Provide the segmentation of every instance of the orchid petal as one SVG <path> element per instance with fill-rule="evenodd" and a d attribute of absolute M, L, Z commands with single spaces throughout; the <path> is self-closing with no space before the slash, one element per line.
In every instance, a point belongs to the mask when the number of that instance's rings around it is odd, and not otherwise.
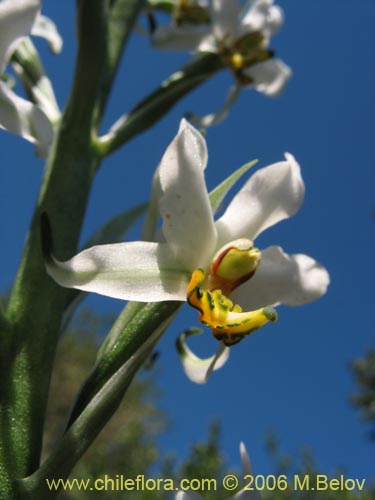
<path fill-rule="evenodd" d="M 254 474 L 251 462 L 245 446 L 242 441 L 240 444 L 240 453 L 242 465 L 243 472 L 243 476 L 246 477 L 250 476 Z M 233 500 L 261 500 L 261 495 L 257 489 L 251 490 L 243 489 L 233 496 Z"/>
<path fill-rule="evenodd" d="M 0 3 L 0 74 L 4 71 L 7 62 L 9 58 L 20 38 L 28 35 L 31 29 L 40 8 L 40 0 L 2 0 Z"/>
<path fill-rule="evenodd" d="M 43 15 L 39 14 L 36 19 L 31 31 L 31 35 L 38 36 L 46 39 L 49 44 L 52 51 L 56 54 L 61 52 L 63 44 L 63 41 L 60 35 L 54 22 L 49 18 Z"/>
<path fill-rule="evenodd" d="M 185 25 L 183 26 L 161 26 L 157 28 L 153 34 L 152 39 L 153 46 L 158 49 L 166 50 L 185 51 L 196 51 L 204 39 L 210 35 L 210 29 L 206 26 L 195 26 Z"/>
<path fill-rule="evenodd" d="M 202 117 L 189 113 L 186 118 L 191 121 L 195 125 L 199 127 L 207 128 L 211 126 L 219 123 L 225 119 L 230 109 L 233 105 L 239 96 L 241 91 L 241 86 L 237 84 L 231 87 L 229 91 L 224 104 L 216 113 L 212 113 Z"/>
<path fill-rule="evenodd" d="M 251 85 L 258 91 L 268 96 L 274 97 L 280 94 L 283 90 L 287 82 L 292 77 L 292 72 L 289 66 L 279 59 L 268 59 L 267 61 L 261 62 L 251 66 L 245 70 L 245 74 L 252 79 Z"/>
<path fill-rule="evenodd" d="M 186 269 L 191 271 L 197 267 L 205 266 L 212 254 L 216 244 L 217 236 L 203 172 L 207 159 L 206 143 L 201 134 L 184 119 L 179 131 L 165 153 L 159 167 L 159 176 L 161 195 L 159 202 L 160 212 L 163 219 L 163 233 L 168 244 L 176 258 Z"/>
<path fill-rule="evenodd" d="M 229 35 L 231 39 L 235 38 L 237 31 L 240 8 L 238 0 L 212 0 L 211 5 L 211 15 L 214 35 L 219 40 L 226 39 Z"/>
<path fill-rule="evenodd" d="M 28 93 L 31 93 L 34 102 L 46 115 L 52 123 L 56 123 L 61 115 L 50 80 L 48 78 L 43 72 L 43 67 L 39 67 L 40 75 L 31 77 L 29 73 L 20 61 L 23 60 L 35 61 L 39 60 L 38 54 L 30 38 L 31 37 L 25 37 L 17 46 L 17 54 L 18 62 L 12 60 L 12 67 L 19 78 L 22 82 Z"/>
<path fill-rule="evenodd" d="M 250 7 L 242 19 L 242 27 L 248 31 L 260 31 L 264 33 L 268 36 L 277 32 L 283 23 L 284 18 L 282 8 L 273 5 L 273 0 L 257 0 L 252 2 Z"/>
<path fill-rule="evenodd" d="M 39 156 L 44 157 L 47 155 L 49 147 L 53 139 L 53 131 L 51 123 L 43 112 L 36 106 L 32 103 L 18 96 L 5 85 L 0 82 L 0 127 L 8 131 L 20 136 L 34 144 L 36 152 Z"/>
<path fill-rule="evenodd" d="M 234 291 L 231 298 L 246 309 L 254 309 L 268 305 L 274 305 L 283 304 L 291 306 L 301 305 L 318 299 L 326 293 L 330 280 L 327 270 L 319 263 L 309 256 L 302 254 L 287 255 L 279 246 L 271 246 L 262 252 L 262 258 L 259 266 L 254 276 L 247 282 Z"/>
<path fill-rule="evenodd" d="M 253 470 L 251 462 L 245 446 L 243 442 L 241 442 L 240 445 L 240 452 L 242 467 L 244 475 L 249 474 L 249 475 L 253 474 Z"/>
<path fill-rule="evenodd" d="M 187 345 L 186 342 L 186 338 L 190 336 L 203 333 L 201 329 L 190 329 L 180 335 L 176 341 L 176 345 L 185 373 L 190 380 L 198 384 L 203 384 L 207 382 L 209 377 L 213 371 L 220 369 L 225 364 L 229 357 L 230 349 L 220 342 L 217 353 L 211 357 L 202 359 L 195 355 Z"/>
<path fill-rule="evenodd" d="M 160 210 L 159 203 L 162 193 L 160 182 L 160 164 L 154 173 L 152 184 L 152 190 L 149 204 L 145 220 L 142 231 L 142 239 L 146 241 L 156 241 L 156 228 Z M 204 171 L 207 165 L 208 157 L 206 144 L 201 134 L 184 119 L 182 119 L 179 126 L 179 130 L 177 135 L 187 127 L 191 130 L 192 134 L 196 137 L 196 144 L 198 148 L 198 154 L 201 158 L 201 167 Z"/>
<path fill-rule="evenodd" d="M 45 256 L 47 272 L 56 282 L 62 286 L 100 294 L 124 300 L 131 300 L 144 302 L 148 301 L 153 302 L 168 300 L 184 301 L 187 285 L 190 277 L 188 273 L 184 272 L 174 260 L 167 245 L 147 242 L 130 242 L 95 246 L 81 252 L 68 261 L 62 263 L 52 256 L 49 249 L 45 250 Z"/>
<path fill-rule="evenodd" d="M 193 491 L 178 491 L 175 496 L 175 500 L 203 500 L 203 499 L 197 492 Z"/>
<path fill-rule="evenodd" d="M 201 41 L 198 47 L 197 46 L 197 51 L 202 52 L 218 53 L 218 41 L 213 33 L 212 32 L 206 35 Z"/>
<path fill-rule="evenodd" d="M 61 113 L 57 102 L 55 96 L 52 85 L 49 79 L 44 74 L 39 80 L 37 84 L 30 86 L 30 90 L 36 103 L 49 119 L 51 123 L 56 123 L 60 119 Z M 22 78 L 18 69 L 17 74 Z"/>
<path fill-rule="evenodd" d="M 280 162 L 261 169 L 251 176 L 245 185 L 234 198 L 223 215 L 216 223 L 220 245 L 239 238 L 247 238 L 253 240 L 263 231 L 274 224 L 295 214 L 301 206 L 304 196 L 304 185 L 301 177 L 300 168 L 293 156 L 289 154 L 285 154 L 286 161 Z"/>

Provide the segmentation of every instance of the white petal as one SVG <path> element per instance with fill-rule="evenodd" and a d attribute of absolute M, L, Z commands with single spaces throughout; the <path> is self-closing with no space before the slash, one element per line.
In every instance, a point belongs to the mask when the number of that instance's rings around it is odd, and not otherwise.
<path fill-rule="evenodd" d="M 246 450 L 245 446 L 242 441 L 240 444 L 240 451 L 243 473 L 244 477 L 254 474 L 250 459 Z M 260 494 L 258 490 L 254 489 L 255 490 L 242 490 L 236 494 L 233 498 L 233 500 L 260 500 L 261 498 Z"/>
<path fill-rule="evenodd" d="M 159 167 L 159 176 L 161 195 L 159 202 L 160 212 L 163 218 L 163 232 L 166 240 L 178 261 L 184 265 L 186 269 L 191 271 L 198 267 L 205 267 L 211 256 L 216 244 L 216 231 L 211 207 L 204 178 L 204 170 L 207 160 L 207 153 L 205 140 L 200 133 L 184 120 L 177 135 L 167 149 Z"/>
<path fill-rule="evenodd" d="M 41 75 L 37 81 L 38 82 L 33 82 L 29 77 L 27 73 L 21 65 L 16 62 L 12 62 L 13 69 L 18 77 L 22 82 L 25 88 L 30 92 L 33 97 L 33 101 L 46 115 L 52 124 L 55 124 L 59 119 L 61 115 L 55 96 L 51 82 L 46 75 Z M 34 47 L 29 37 L 28 37 L 23 40 L 22 47 L 23 50 L 29 50 L 30 57 L 36 56 Z"/>
<path fill-rule="evenodd" d="M 39 14 L 36 19 L 31 31 L 32 35 L 41 37 L 47 40 L 49 44 L 52 51 L 57 54 L 61 52 L 63 44 L 63 41 L 60 35 L 54 22 L 49 18 L 40 14 Z"/>
<path fill-rule="evenodd" d="M 217 53 L 218 51 L 218 41 L 213 33 L 211 33 L 204 37 L 197 48 L 197 51 L 202 52 L 208 52 Z"/>
<path fill-rule="evenodd" d="M 305 304 L 318 299 L 325 294 L 330 281 L 328 272 L 322 265 L 309 256 L 302 254 L 287 255 L 279 246 L 272 246 L 263 251 L 261 262 L 255 274 L 250 280 L 239 287 L 233 294 L 231 298 L 247 310 L 255 309 L 269 305 L 283 304 L 293 306 Z"/>
<path fill-rule="evenodd" d="M 215 125 L 219 123 L 225 119 L 230 109 L 234 103 L 237 99 L 241 91 L 241 85 L 234 85 L 229 91 L 227 97 L 223 106 L 216 113 L 212 113 L 202 117 L 197 116 L 193 114 L 188 114 L 187 117 L 194 125 L 205 128 Z"/>
<path fill-rule="evenodd" d="M 211 5 L 211 13 L 214 35 L 219 41 L 229 37 L 230 41 L 236 38 L 239 25 L 239 19 L 240 9 L 238 0 L 212 0 Z"/>
<path fill-rule="evenodd" d="M 55 123 L 60 119 L 61 113 L 55 97 L 52 85 L 49 79 L 44 74 L 39 80 L 37 85 L 33 85 L 30 89 L 35 100 L 38 105 L 44 112 L 51 122 L 51 123 Z"/>
<path fill-rule="evenodd" d="M 142 232 L 142 239 L 146 241 L 160 241 L 156 236 L 157 233 L 156 229 L 159 216 L 160 207 L 159 206 L 160 199 L 163 194 L 160 183 L 160 164 L 154 174 L 152 184 L 152 190 L 149 204 Z M 192 133 L 196 136 L 197 142 L 197 147 L 200 148 L 199 153 L 202 159 L 201 164 L 202 169 L 205 170 L 207 164 L 208 156 L 206 144 L 204 140 L 202 142 L 202 135 L 184 119 L 182 119 L 179 126 L 178 134 L 186 128 L 190 128 Z"/>
<path fill-rule="evenodd" d="M 210 33 L 210 29 L 206 26 L 193 26 L 187 25 L 178 27 L 172 26 L 161 26 L 157 28 L 153 34 L 152 39 L 153 47 L 164 50 L 189 51 L 196 51 L 202 42 Z"/>
<path fill-rule="evenodd" d="M 243 442 L 241 442 L 240 445 L 240 453 L 242 465 L 242 467 L 244 475 L 249 474 L 253 474 L 253 470 L 250 459 L 245 446 Z"/>
<path fill-rule="evenodd" d="M 36 152 L 39 156 L 46 157 L 49 147 L 53 139 L 53 131 L 51 123 L 42 111 L 36 106 L 30 102 L 24 99 L 19 97 L 5 85 L 0 82 L 0 127 L 20 136 L 34 144 Z"/>
<path fill-rule="evenodd" d="M 273 5 L 273 0 L 254 0 L 242 20 L 242 25 L 248 32 L 257 31 L 262 31 L 267 36 L 268 36 L 277 32 L 283 23 L 283 12 L 281 8 Z"/>
<path fill-rule="evenodd" d="M 27 36 L 29 34 L 40 7 L 40 0 L 2 0 L 0 3 L 0 73 L 2 73 L 6 65 L 7 61 L 15 47 L 21 37 Z"/>
<path fill-rule="evenodd" d="M 278 59 L 270 59 L 266 61 L 258 63 L 248 68 L 245 72 L 253 81 L 251 84 L 258 91 L 266 95 L 271 97 L 279 95 L 283 90 L 288 80 L 291 78 L 292 74 L 290 67 Z"/>
<path fill-rule="evenodd" d="M 194 491 L 178 491 L 175 496 L 175 500 L 203 500 L 201 496 L 196 492 Z"/>
<path fill-rule="evenodd" d="M 96 293 L 123 300 L 148 301 L 154 302 L 168 300 L 186 300 L 186 290 L 190 275 L 183 272 L 176 262 L 174 261 L 168 248 L 165 244 L 160 244 L 144 242 L 130 242 L 95 246 L 81 252 L 68 261 L 61 263 L 50 255 L 46 255 L 46 266 L 48 274 L 58 283 L 62 286 Z"/>
<path fill-rule="evenodd" d="M 220 342 L 217 353 L 211 357 L 202 359 L 195 355 L 187 345 L 186 342 L 186 337 L 202 333 L 202 329 L 191 329 L 181 334 L 177 340 L 177 347 L 185 373 L 190 380 L 198 384 L 203 384 L 207 382 L 209 377 L 213 371 L 220 369 L 227 361 L 230 353 L 230 349 Z"/>
<path fill-rule="evenodd" d="M 247 238 L 253 240 L 265 229 L 295 214 L 302 204 L 304 196 L 304 186 L 299 166 L 292 155 L 285 154 L 286 161 L 280 162 L 261 169 L 254 173 L 232 201 L 223 215 L 216 223 L 219 237 L 219 245 L 221 246 L 233 240 L 240 238 Z"/>
<path fill-rule="evenodd" d="M 268 13 L 267 23 L 267 27 L 269 34 L 273 35 L 274 34 L 280 29 L 284 21 L 284 14 L 282 9 L 278 6 L 271 6 Z"/>

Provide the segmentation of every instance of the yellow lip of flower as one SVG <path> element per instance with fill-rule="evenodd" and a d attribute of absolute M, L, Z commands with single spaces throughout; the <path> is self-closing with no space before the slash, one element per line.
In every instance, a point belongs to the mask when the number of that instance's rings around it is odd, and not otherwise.
<path fill-rule="evenodd" d="M 189 304 L 200 312 L 199 321 L 213 329 L 213 335 L 227 346 L 233 345 L 239 342 L 244 336 L 249 335 L 256 330 L 268 323 L 269 321 L 274 322 L 277 320 L 277 312 L 271 307 L 266 307 L 254 311 L 242 312 L 242 308 L 238 305 L 236 305 L 229 299 L 218 289 L 211 291 L 201 286 L 205 280 L 205 272 L 201 269 L 196 269 L 193 273 L 187 291 L 187 300 Z"/>

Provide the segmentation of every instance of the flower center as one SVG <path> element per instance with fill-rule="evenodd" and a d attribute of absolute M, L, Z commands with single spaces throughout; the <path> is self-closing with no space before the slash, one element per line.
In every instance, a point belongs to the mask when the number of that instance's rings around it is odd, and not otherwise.
<path fill-rule="evenodd" d="M 200 5 L 194 0 L 179 0 L 175 8 L 174 14 L 174 18 L 177 25 L 180 26 L 184 24 L 207 24 L 210 20 L 209 15 L 207 9 Z"/>
<path fill-rule="evenodd" d="M 218 340 L 223 341 L 225 345 L 230 346 L 235 344 L 251 333 L 270 321 L 275 322 L 277 318 L 277 313 L 271 306 L 248 312 L 243 312 L 241 307 L 233 303 L 227 296 L 237 287 L 252 277 L 260 263 L 261 252 L 253 246 L 250 240 L 242 239 L 232 242 L 219 250 L 206 273 L 201 269 L 196 269 L 193 273 L 187 291 L 187 300 L 189 304 L 200 312 L 199 321 L 213 329 L 213 334 Z"/>
<path fill-rule="evenodd" d="M 225 295 L 229 295 L 233 290 L 253 276 L 261 260 L 261 254 L 260 250 L 254 247 L 252 241 L 244 238 L 234 241 L 224 246 L 218 251 L 208 269 L 205 281 L 205 288 L 211 290 L 220 289 Z"/>
<path fill-rule="evenodd" d="M 221 44 L 219 50 L 225 65 L 229 67 L 238 81 L 244 85 L 252 84 L 252 79 L 244 73 L 245 69 L 250 67 L 255 64 L 265 61 L 273 57 L 274 52 L 265 48 L 266 42 L 264 35 L 260 32 L 252 32 L 244 35 L 233 43 L 231 44 L 225 39 Z"/>

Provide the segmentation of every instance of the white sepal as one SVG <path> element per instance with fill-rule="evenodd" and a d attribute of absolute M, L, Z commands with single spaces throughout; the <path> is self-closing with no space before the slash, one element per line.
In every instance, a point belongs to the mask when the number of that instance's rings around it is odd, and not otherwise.
<path fill-rule="evenodd" d="M 176 344 L 178 352 L 180 356 L 183 368 L 185 373 L 190 380 L 198 384 L 203 384 L 207 383 L 208 379 L 212 372 L 221 368 L 228 360 L 230 352 L 229 348 L 220 343 L 216 354 L 208 358 L 201 358 L 194 354 L 190 348 L 186 345 L 186 338 L 193 335 L 201 334 L 203 330 L 194 328 L 183 332 L 178 338 Z"/>
<path fill-rule="evenodd" d="M 62 262 L 49 255 L 46 260 L 47 271 L 54 280 L 62 286 L 100 294 L 119 299 L 147 302 L 155 302 L 169 300 L 184 301 L 190 274 L 185 272 L 174 259 L 167 245 L 148 242 L 131 242 L 94 246 L 81 252 L 68 261 Z"/>

